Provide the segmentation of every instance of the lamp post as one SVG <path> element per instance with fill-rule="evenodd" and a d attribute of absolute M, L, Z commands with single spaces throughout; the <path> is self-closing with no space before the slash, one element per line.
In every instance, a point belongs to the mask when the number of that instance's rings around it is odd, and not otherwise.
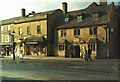
<path fill-rule="evenodd" d="M 13 34 L 13 60 L 15 60 L 15 51 L 14 53 L 15 47 L 14 36 L 14 32 L 15 34 L 14 30 L 12 36 Z"/>

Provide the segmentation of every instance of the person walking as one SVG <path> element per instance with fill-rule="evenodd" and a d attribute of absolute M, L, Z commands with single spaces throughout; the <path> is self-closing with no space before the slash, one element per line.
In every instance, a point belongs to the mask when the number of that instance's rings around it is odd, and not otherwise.
<path fill-rule="evenodd" d="M 91 55 L 92 51 L 89 46 L 88 49 L 88 61 L 90 59 L 91 62 L 92 60 Z"/>
<path fill-rule="evenodd" d="M 86 47 L 84 47 L 83 50 L 83 57 L 87 62 L 88 60 L 88 59 Z"/>

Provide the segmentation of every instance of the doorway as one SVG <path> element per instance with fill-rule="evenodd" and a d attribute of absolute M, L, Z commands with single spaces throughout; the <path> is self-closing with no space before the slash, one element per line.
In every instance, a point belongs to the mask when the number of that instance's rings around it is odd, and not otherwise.
<path fill-rule="evenodd" d="M 26 46 L 26 55 L 30 55 L 30 46 Z"/>
<path fill-rule="evenodd" d="M 79 45 L 77 46 L 75 46 L 75 56 L 74 54 L 75 58 L 80 58 L 80 49 Z"/>

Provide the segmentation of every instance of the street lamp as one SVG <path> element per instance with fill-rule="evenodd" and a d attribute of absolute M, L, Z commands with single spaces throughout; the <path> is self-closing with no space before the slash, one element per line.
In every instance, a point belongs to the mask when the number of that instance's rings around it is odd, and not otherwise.
<path fill-rule="evenodd" d="M 14 33 L 15 33 L 13 30 L 12 34 L 13 32 L 12 36 L 13 34 L 13 60 L 15 60 L 15 51 L 14 53 L 15 47 L 14 37 Z"/>

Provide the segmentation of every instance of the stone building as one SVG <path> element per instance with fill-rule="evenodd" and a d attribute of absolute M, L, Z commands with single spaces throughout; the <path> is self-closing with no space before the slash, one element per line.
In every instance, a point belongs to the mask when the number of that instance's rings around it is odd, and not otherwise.
<path fill-rule="evenodd" d="M 101 2 L 98 4 L 94 2 L 86 8 L 85 9 L 68 12 L 65 10 L 66 11 L 64 14 L 65 19 L 65 23 L 57 28 L 58 36 L 58 56 L 63 57 L 81 57 L 82 55 L 82 51 L 86 46 L 87 50 L 89 46 L 92 50 L 92 57 L 95 58 L 117 58 L 118 56 L 118 23 L 116 11 L 114 3 L 107 5 L 107 2 Z M 67 7 L 67 3 L 64 3 L 64 7 Z M 66 9 L 68 8 L 63 8 Z"/>
<path fill-rule="evenodd" d="M 16 17 L 14 18 L 8 19 L 0 21 L 0 26 L 1 30 L 0 28 L 0 33 L 1 39 L 0 37 L 1 41 L 1 42 L 0 46 L 2 47 L 1 50 L 2 48 L 1 53 L 1 54 L 8 55 L 12 53 L 11 50 L 12 52 L 13 44 L 13 33 L 14 29 L 13 31 L 14 23 L 15 20 L 20 18 L 21 17 Z M 7 52 L 8 52 L 8 53 L 7 54 Z"/>
<path fill-rule="evenodd" d="M 119 14 L 119 9 L 120 8 L 116 9 L 114 3 L 112 3 L 108 5 L 106 0 L 100 0 L 100 3 L 98 4 L 94 2 L 86 8 L 85 9 L 68 12 L 67 9 L 67 3 L 65 2 L 62 3 L 62 10 L 58 9 L 50 11 L 36 13 L 33 11 L 27 15 L 26 14 L 26 10 L 24 9 L 21 10 L 21 16 L 8 19 L 0 21 L 1 33 L 1 38 L 2 54 L 8 54 L 6 55 L 12 54 L 13 50 L 13 42 L 15 42 L 15 52 L 18 54 L 22 53 L 24 55 L 42 55 L 64 57 L 78 57 L 76 58 L 82 57 L 82 52 L 85 47 L 88 49 L 89 46 L 92 50 L 92 57 L 95 58 L 117 58 L 119 49 L 120 40 L 118 40 L 119 36 L 118 33 L 120 30 L 118 26 Z M 117 14 L 116 12 L 117 9 Z"/>
<path fill-rule="evenodd" d="M 13 40 L 16 44 L 15 45 L 15 52 L 18 54 L 23 53 L 21 54 L 28 55 L 38 55 L 43 54 L 49 56 L 55 56 L 55 41 L 56 41 L 54 37 L 55 37 L 56 33 L 55 32 L 56 27 L 62 23 L 58 22 L 61 20 L 59 19 L 63 17 L 62 11 L 59 9 L 44 12 L 36 13 L 33 11 L 27 15 L 26 16 L 25 9 L 22 9 L 21 11 L 22 16 L 5 20 L 2 20 L 1 26 L 2 30 L 0 30 L 5 32 L 2 32 L 2 45 L 7 46 L 7 48 L 11 49 L 9 45 L 13 45 Z M 10 49 L 9 52 L 11 51 Z M 14 35 L 13 33 L 14 31 Z M 4 47 L 3 49 L 5 49 Z M 56 23 L 57 22 L 59 23 Z"/>

